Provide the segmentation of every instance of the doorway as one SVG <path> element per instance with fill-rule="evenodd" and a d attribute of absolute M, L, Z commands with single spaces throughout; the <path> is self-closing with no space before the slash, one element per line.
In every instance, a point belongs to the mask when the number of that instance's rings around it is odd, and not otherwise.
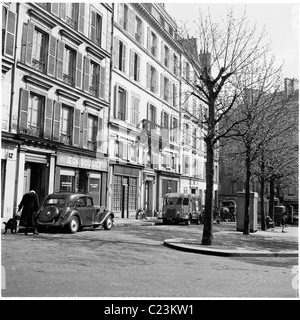
<path fill-rule="evenodd" d="M 129 194 L 128 190 L 129 178 L 127 177 L 123 177 L 122 194 L 122 199 L 121 214 L 122 218 L 128 218 L 129 213 L 128 206 L 128 198 Z"/>
<path fill-rule="evenodd" d="M 31 162 L 26 162 L 25 164 L 24 177 L 24 182 L 23 195 L 31 190 L 35 190 L 37 194 L 39 199 L 39 203 L 41 204 L 46 196 L 48 195 L 48 168 L 46 164 L 37 163 Z"/>
<path fill-rule="evenodd" d="M 145 207 L 147 216 L 152 216 L 153 214 L 153 181 L 151 181 L 147 180 L 145 183 L 144 207 Z"/>

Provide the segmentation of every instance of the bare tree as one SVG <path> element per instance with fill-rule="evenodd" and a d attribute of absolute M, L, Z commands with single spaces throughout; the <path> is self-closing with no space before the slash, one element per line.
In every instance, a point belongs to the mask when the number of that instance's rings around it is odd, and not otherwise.
<path fill-rule="evenodd" d="M 213 241 L 213 216 L 212 212 L 213 198 L 213 185 L 215 154 L 215 150 L 221 138 L 226 138 L 230 136 L 234 127 L 245 119 L 239 119 L 230 122 L 230 125 L 223 120 L 239 102 L 239 100 L 243 91 L 238 84 L 239 78 L 244 75 L 248 66 L 252 64 L 269 50 L 269 44 L 263 46 L 263 41 L 265 37 L 265 32 L 257 33 L 256 26 L 249 27 L 245 11 L 241 18 L 235 19 L 232 8 L 222 22 L 218 24 L 213 22 L 209 13 L 205 16 L 201 14 L 197 23 L 196 21 L 197 30 L 192 37 L 190 31 L 183 27 L 180 34 L 182 44 L 183 52 L 193 63 L 194 68 L 196 71 L 196 81 L 188 81 L 191 88 L 191 94 L 200 100 L 208 109 L 208 115 L 204 119 L 206 127 L 204 139 L 207 147 L 206 180 L 205 215 L 202 242 L 203 245 L 211 245 Z M 196 39 L 197 44 L 201 50 L 199 55 L 195 50 L 192 39 Z M 198 122 L 202 122 L 201 118 Z"/>

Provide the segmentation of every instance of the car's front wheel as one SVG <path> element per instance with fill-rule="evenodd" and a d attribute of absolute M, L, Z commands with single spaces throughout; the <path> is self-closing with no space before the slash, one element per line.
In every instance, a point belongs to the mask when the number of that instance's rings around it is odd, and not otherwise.
<path fill-rule="evenodd" d="M 79 219 L 75 216 L 74 215 L 68 225 L 68 228 L 71 233 L 76 233 L 79 229 L 80 226 Z"/>
<path fill-rule="evenodd" d="M 111 216 L 108 216 L 105 221 L 104 220 L 103 226 L 105 230 L 110 230 L 112 228 L 113 224 L 113 220 Z"/>

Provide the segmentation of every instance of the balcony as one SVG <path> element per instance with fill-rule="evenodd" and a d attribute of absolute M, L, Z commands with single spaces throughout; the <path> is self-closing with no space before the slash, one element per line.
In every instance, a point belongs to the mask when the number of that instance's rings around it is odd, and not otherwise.
<path fill-rule="evenodd" d="M 95 151 L 96 149 L 96 143 L 92 141 L 88 141 L 87 146 L 88 150 Z"/>
<path fill-rule="evenodd" d="M 60 142 L 67 145 L 71 145 L 71 137 L 70 135 L 62 134 L 61 134 L 60 138 Z"/>
<path fill-rule="evenodd" d="M 34 59 L 32 59 L 32 67 L 38 71 L 43 72 L 44 72 L 45 68 L 45 63 L 41 61 Z"/>
<path fill-rule="evenodd" d="M 72 86 L 73 84 L 73 77 L 70 75 L 64 73 L 63 76 L 63 82 L 64 82 L 69 85 Z"/>

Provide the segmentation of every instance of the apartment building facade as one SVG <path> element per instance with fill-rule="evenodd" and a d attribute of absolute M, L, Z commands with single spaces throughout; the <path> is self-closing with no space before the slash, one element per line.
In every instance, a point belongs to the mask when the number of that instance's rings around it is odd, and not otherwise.
<path fill-rule="evenodd" d="M 2 203 L 1 218 L 10 217 L 20 201 L 23 194 L 32 189 L 36 190 L 41 202 L 46 195 L 56 190 L 67 191 L 85 190 L 93 194 L 96 205 L 106 205 L 106 189 L 108 169 L 107 146 L 107 127 L 109 103 L 112 20 L 112 5 L 96 3 L 2 3 L 2 31 L 3 35 L 2 66 L 2 95 L 3 99 L 2 120 L 1 170 L 2 188 Z"/>
<path fill-rule="evenodd" d="M 137 209 L 146 208 L 148 216 L 154 216 L 161 211 L 163 197 L 166 192 L 190 192 L 205 196 L 205 165 L 206 157 L 203 127 L 198 124 L 206 110 L 189 93 L 191 89 L 183 79 L 192 76 L 195 66 L 183 54 L 176 37 L 176 24 L 168 14 L 163 4 L 113 3 L 3 3 L 2 45 L 2 111 L 1 162 L 2 204 L 1 217 L 7 219 L 12 215 L 25 192 L 35 189 L 41 200 L 48 194 L 56 190 L 77 192 L 81 190 L 92 194 L 96 205 L 106 206 L 120 218 L 134 217 Z M 217 198 L 218 183 L 216 179 L 215 189 Z"/>

